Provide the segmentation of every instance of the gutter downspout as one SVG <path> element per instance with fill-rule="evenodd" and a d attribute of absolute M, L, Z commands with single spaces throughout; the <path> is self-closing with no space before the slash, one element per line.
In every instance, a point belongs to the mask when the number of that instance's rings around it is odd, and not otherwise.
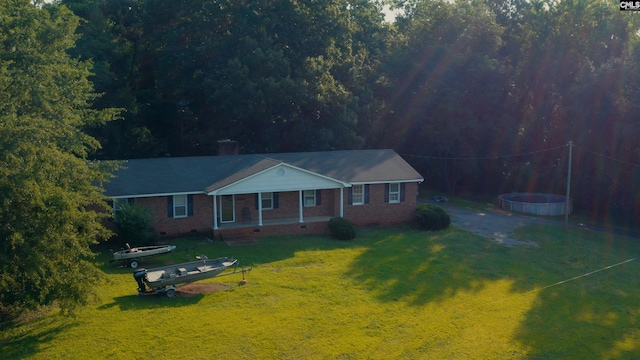
<path fill-rule="evenodd" d="M 262 199 L 261 192 L 258 192 L 258 226 L 263 226 L 262 209 Z"/>
<path fill-rule="evenodd" d="M 217 218 L 218 220 L 217 211 L 217 205 L 216 196 L 214 193 L 213 198 L 213 216 L 214 230 L 218 230 L 218 223 Z"/>
<path fill-rule="evenodd" d="M 303 217 L 303 190 L 299 190 L 299 223 L 303 223 L 304 222 Z"/>
<path fill-rule="evenodd" d="M 343 186 L 340 190 L 340 200 L 339 215 L 340 217 L 344 217 L 344 191 L 345 187 Z"/>

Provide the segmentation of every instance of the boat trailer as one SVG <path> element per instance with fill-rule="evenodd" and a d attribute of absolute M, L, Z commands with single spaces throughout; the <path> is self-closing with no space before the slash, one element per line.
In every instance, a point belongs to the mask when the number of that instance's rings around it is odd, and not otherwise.
<path fill-rule="evenodd" d="M 147 270 L 143 268 L 134 271 L 133 276 L 138 285 L 138 296 L 159 295 L 165 295 L 169 298 L 175 297 L 179 287 L 195 282 L 196 281 L 186 281 L 182 283 L 178 283 L 164 286 L 146 288 L 145 283 Z M 242 267 L 238 270 L 238 264 L 236 263 L 233 271 L 219 274 L 211 277 L 212 278 L 232 275 L 240 273 L 242 274 L 242 280 L 238 283 L 242 285 L 246 284 L 245 273 L 251 271 L 253 267 L 246 268 Z"/>

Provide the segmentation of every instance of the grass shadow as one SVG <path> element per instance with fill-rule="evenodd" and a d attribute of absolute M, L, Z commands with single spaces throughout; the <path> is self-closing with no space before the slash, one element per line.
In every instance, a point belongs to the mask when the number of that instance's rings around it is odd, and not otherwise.
<path fill-rule="evenodd" d="M 247 266 L 266 264 L 293 258 L 297 252 L 304 251 L 326 251 L 363 246 L 360 241 L 343 241 L 337 240 L 328 235 L 320 235 L 306 235 L 302 237 L 293 235 L 266 237 L 257 239 L 257 243 L 238 247 L 233 247 L 234 252 L 241 263 Z"/>
<path fill-rule="evenodd" d="M 346 272 L 360 286 L 364 286 L 382 302 L 404 301 L 412 306 L 422 306 L 432 302 L 445 303 L 461 293 L 478 294 L 489 284 L 499 281 L 508 281 L 510 295 L 505 299 L 495 299 L 508 304 L 510 296 L 536 295 L 532 305 L 513 337 L 526 347 L 533 358 L 636 358 L 640 350 L 640 331 L 637 326 L 640 316 L 640 305 L 634 300 L 640 297 L 640 290 L 637 286 L 637 275 L 640 271 L 640 259 L 614 268 L 607 267 L 640 256 L 640 250 L 637 242 L 610 234 L 553 226 L 535 225 L 520 229 L 517 233 L 518 239 L 536 241 L 541 247 L 504 247 L 489 240 L 456 228 L 432 233 L 409 228 L 403 229 L 385 229 L 372 234 L 369 248 L 361 254 Z M 599 269 L 603 270 L 587 276 L 581 276 Z"/>
<path fill-rule="evenodd" d="M 19 359 L 28 357 L 37 354 L 46 344 L 55 339 L 58 335 L 63 333 L 70 328 L 78 325 L 68 321 L 60 322 L 59 316 L 46 316 L 33 321 L 32 330 L 27 332 L 22 332 L 18 335 L 3 337 L 3 341 L 0 342 L 0 352 L 2 358 L 9 359 Z"/>
<path fill-rule="evenodd" d="M 497 245 L 480 237 L 455 228 L 437 232 L 430 232 L 408 227 L 396 229 L 382 229 L 374 233 L 369 249 L 361 254 L 348 271 L 358 284 L 366 286 L 377 295 L 380 301 L 406 301 L 417 307 L 433 301 L 445 301 L 460 291 L 478 291 L 482 289 L 483 280 L 489 279 L 494 280 L 506 276 L 498 264 L 503 263 L 509 249 Z M 488 262 L 494 266 L 487 266 Z"/>
<path fill-rule="evenodd" d="M 172 298 L 169 298 L 162 294 L 151 294 L 142 296 L 136 295 L 129 295 L 117 297 L 113 299 L 113 302 L 101 305 L 97 310 L 107 310 L 117 306 L 122 311 L 132 311 L 146 309 L 177 308 L 177 307 L 188 306 L 196 304 L 204 297 L 204 294 L 195 294 L 187 296 L 179 295 Z"/>

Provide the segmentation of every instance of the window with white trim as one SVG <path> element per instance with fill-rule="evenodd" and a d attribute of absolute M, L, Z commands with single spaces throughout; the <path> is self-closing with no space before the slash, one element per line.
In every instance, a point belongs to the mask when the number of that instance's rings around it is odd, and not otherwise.
<path fill-rule="evenodd" d="M 390 204 L 391 203 L 399 203 L 400 201 L 400 184 L 398 183 L 390 183 L 389 186 L 389 192 L 388 196 Z"/>
<path fill-rule="evenodd" d="M 273 209 L 273 193 L 269 192 L 271 193 L 262 193 L 261 195 L 262 209 L 264 210 L 268 210 Z"/>
<path fill-rule="evenodd" d="M 304 207 L 311 207 L 316 206 L 316 191 L 314 190 L 304 190 L 303 193 L 303 199 Z"/>
<path fill-rule="evenodd" d="M 188 215 L 188 200 L 187 195 L 174 195 L 173 198 L 173 217 L 176 218 L 187 217 Z"/>
<path fill-rule="evenodd" d="M 355 205 L 363 205 L 364 203 L 364 184 L 359 184 L 361 185 L 353 185 L 352 188 L 352 204 Z"/>

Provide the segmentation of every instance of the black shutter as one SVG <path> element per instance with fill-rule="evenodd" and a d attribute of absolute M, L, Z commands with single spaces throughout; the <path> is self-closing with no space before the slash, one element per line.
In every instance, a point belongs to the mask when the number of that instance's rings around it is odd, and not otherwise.
<path fill-rule="evenodd" d="M 348 188 L 348 204 L 351 205 L 353 204 L 353 187 L 349 187 L 351 188 Z"/>
<path fill-rule="evenodd" d="M 320 206 L 321 204 L 321 190 L 316 190 L 315 195 L 316 193 L 316 206 Z"/>
<path fill-rule="evenodd" d="M 258 210 L 259 208 L 259 203 L 258 205 L 260 198 L 259 200 L 259 195 L 257 192 L 255 195 L 255 209 Z"/>
<path fill-rule="evenodd" d="M 364 203 L 367 204 L 369 203 L 369 184 L 365 184 L 364 187 Z"/>
<path fill-rule="evenodd" d="M 167 213 L 169 218 L 172 218 L 174 214 L 173 213 L 173 196 L 167 196 Z"/>
<path fill-rule="evenodd" d="M 400 186 L 400 200 L 401 202 L 405 201 L 405 183 L 401 183 Z"/>
<path fill-rule="evenodd" d="M 384 200 L 387 204 L 389 201 L 389 184 L 387 184 L 389 183 L 385 184 L 385 188 L 384 199 L 386 200 Z"/>
<path fill-rule="evenodd" d="M 279 198 L 278 193 L 275 193 L 275 191 L 272 195 L 272 200 L 273 204 L 272 204 L 274 209 L 278 208 L 279 204 Z"/>
<path fill-rule="evenodd" d="M 187 215 L 189 216 L 193 216 L 193 195 L 191 194 L 189 195 L 187 195 Z"/>

